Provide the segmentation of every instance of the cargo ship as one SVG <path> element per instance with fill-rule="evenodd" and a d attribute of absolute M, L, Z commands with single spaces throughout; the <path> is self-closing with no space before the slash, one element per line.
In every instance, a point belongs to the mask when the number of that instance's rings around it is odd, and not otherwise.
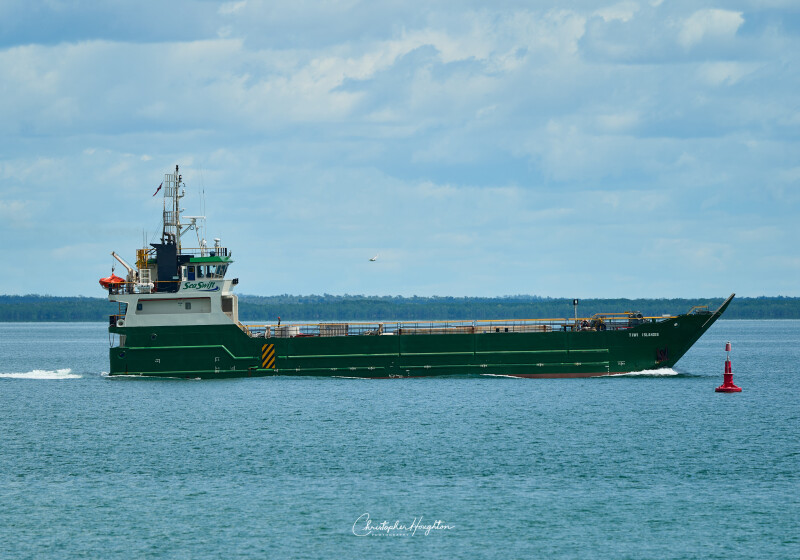
<path fill-rule="evenodd" d="M 202 238 L 204 216 L 182 216 L 181 202 L 186 189 L 177 165 L 174 173 L 165 174 L 163 184 L 163 225 L 160 242 L 136 250 L 135 266 L 111 252 L 127 272 L 125 279 L 113 274 L 99 281 L 111 301 L 118 304 L 117 313 L 109 317 L 110 349 L 110 376 L 145 376 L 179 378 L 227 378 L 257 376 L 329 376 L 367 378 L 494 375 L 533 378 L 592 377 L 673 367 L 731 303 L 733 294 L 713 313 L 705 306 L 694 307 L 684 314 L 648 317 L 636 312 L 598 313 L 588 317 L 549 318 L 522 320 L 480 320 L 413 322 L 335 322 L 308 324 L 244 324 L 238 319 L 237 278 L 231 278 L 232 253 L 215 238 L 212 247 Z M 194 247 L 184 242 L 192 231 L 195 235 Z"/>

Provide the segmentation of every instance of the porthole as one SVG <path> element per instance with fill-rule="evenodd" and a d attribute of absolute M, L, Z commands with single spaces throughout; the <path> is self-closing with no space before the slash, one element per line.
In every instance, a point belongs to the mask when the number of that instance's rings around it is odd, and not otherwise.
<path fill-rule="evenodd" d="M 119 352 L 119 358 L 124 358 L 126 354 L 123 350 L 122 352 Z"/>
<path fill-rule="evenodd" d="M 157 336 L 157 334 L 156 333 L 152 333 L 150 336 L 151 340 L 156 340 Z"/>

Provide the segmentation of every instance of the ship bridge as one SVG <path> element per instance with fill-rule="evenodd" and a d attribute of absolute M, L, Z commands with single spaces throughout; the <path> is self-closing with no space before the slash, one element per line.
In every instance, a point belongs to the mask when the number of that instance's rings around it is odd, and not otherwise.
<path fill-rule="evenodd" d="M 226 248 L 219 248 L 219 251 L 204 252 L 208 255 L 204 257 L 202 249 L 196 249 L 182 250 L 181 256 L 189 256 L 188 262 L 182 259 L 181 270 L 181 280 L 191 282 L 207 280 L 220 280 L 224 278 L 227 272 L 229 266 L 233 261 Z"/>

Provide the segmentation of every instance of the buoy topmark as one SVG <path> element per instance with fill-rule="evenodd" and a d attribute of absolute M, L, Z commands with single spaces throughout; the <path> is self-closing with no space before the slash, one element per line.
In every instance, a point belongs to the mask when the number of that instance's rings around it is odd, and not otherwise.
<path fill-rule="evenodd" d="M 722 392 L 727 393 L 740 392 L 743 390 L 732 382 L 732 368 L 729 354 L 731 350 L 731 343 L 726 341 L 725 351 L 726 349 L 726 358 L 723 384 L 715 389 L 715 392 Z"/>

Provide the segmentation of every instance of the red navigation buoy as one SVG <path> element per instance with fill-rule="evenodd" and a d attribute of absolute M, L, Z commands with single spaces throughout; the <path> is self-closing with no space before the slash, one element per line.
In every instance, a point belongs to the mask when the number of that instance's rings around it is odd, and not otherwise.
<path fill-rule="evenodd" d="M 723 384 L 715 389 L 716 392 L 723 392 L 727 393 L 740 392 L 743 390 L 732 382 L 732 368 L 729 354 L 731 350 L 731 343 L 727 341 L 725 349 L 727 354 L 726 358 Z"/>

